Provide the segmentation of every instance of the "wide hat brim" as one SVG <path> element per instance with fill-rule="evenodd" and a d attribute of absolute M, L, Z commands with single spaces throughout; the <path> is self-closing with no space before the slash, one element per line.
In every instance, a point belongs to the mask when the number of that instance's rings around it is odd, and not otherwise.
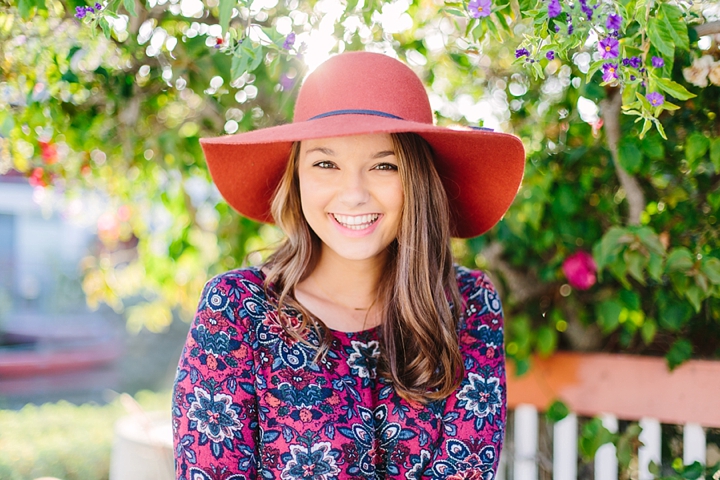
<path fill-rule="evenodd" d="M 365 114 L 343 114 L 293 123 L 238 134 L 200 140 L 211 175 L 218 189 L 229 205 L 244 216 L 265 223 L 274 223 L 269 209 L 271 200 L 285 170 L 293 142 L 311 139 L 378 133 L 415 132 L 424 138 L 433 149 L 436 168 L 447 193 L 451 211 L 451 229 L 453 236 L 464 238 L 474 237 L 485 233 L 499 221 L 510 206 L 519 189 L 523 175 L 525 158 L 522 142 L 516 136 L 484 130 L 447 128 L 425 123 Z"/>

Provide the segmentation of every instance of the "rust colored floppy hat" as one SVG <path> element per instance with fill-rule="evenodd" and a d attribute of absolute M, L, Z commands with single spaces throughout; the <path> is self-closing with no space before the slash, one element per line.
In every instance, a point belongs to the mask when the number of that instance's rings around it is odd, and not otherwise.
<path fill-rule="evenodd" d="M 248 132 L 200 140 L 212 178 L 225 200 L 243 216 L 265 223 L 273 223 L 270 208 L 272 197 L 285 169 L 293 142 L 311 139 L 378 133 L 415 132 L 424 138 L 433 149 L 436 167 L 445 188 L 451 209 L 452 231 L 455 237 L 469 238 L 485 233 L 500 220 L 511 204 L 521 184 L 525 160 L 523 144 L 516 136 L 479 129 L 452 129 L 433 125 L 433 115 L 425 88 L 415 73 L 403 63 L 386 55 L 366 52 L 350 52 L 334 56 L 322 64 L 306 78 L 298 94 L 292 123 Z"/>

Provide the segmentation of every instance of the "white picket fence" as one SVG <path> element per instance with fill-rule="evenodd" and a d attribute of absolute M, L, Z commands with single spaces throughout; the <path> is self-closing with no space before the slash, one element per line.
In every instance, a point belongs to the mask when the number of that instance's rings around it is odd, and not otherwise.
<path fill-rule="evenodd" d="M 682 426 L 682 456 L 685 466 L 697 462 L 707 464 L 706 428 L 720 428 L 720 361 L 691 361 L 670 373 L 662 358 L 636 358 L 620 355 L 562 353 L 550 359 L 539 359 L 526 377 L 516 377 L 510 372 L 508 376 L 508 397 L 513 419 L 508 424 L 497 480 L 537 480 L 549 478 L 556 480 L 588 480 L 587 471 L 578 476 L 578 417 L 600 417 L 605 428 L 612 432 L 618 432 L 619 420 L 638 422 L 642 430 L 639 439 L 643 445 L 637 450 L 637 474 L 632 477 L 641 480 L 651 480 L 656 477 L 648 469 L 651 461 L 660 466 L 663 441 L 661 424 Z M 597 451 L 594 462 L 594 480 L 617 480 L 620 474 L 615 445 L 605 444 Z M 557 399 L 564 401 L 573 413 L 541 433 L 542 411 Z M 673 459 L 665 459 L 666 465 Z"/>
<path fill-rule="evenodd" d="M 514 418 L 512 431 L 508 431 L 506 437 L 506 445 L 501 455 L 497 480 L 538 480 L 539 448 L 539 412 L 533 405 L 518 405 L 514 410 Z M 553 425 L 552 466 L 552 480 L 578 480 L 578 416 L 571 413 L 564 419 Z M 638 480 L 651 480 L 655 478 L 648 469 L 651 461 L 661 465 L 661 426 L 658 420 L 650 418 L 644 418 L 639 421 L 642 431 L 640 439 L 644 446 L 640 447 L 638 453 Z M 706 461 L 706 435 L 702 426 L 693 422 L 683 425 L 683 462 L 687 465 L 697 461 L 704 465 Z M 615 446 L 611 444 L 606 444 L 599 448 L 594 460 L 594 480 L 617 480 L 619 472 Z M 618 432 L 618 420 L 614 415 L 602 415 L 602 423 L 610 432 Z"/>

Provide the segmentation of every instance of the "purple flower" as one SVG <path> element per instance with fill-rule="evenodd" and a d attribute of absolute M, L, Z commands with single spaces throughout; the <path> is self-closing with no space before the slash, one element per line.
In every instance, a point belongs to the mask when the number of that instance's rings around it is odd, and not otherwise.
<path fill-rule="evenodd" d="M 662 68 L 665 64 L 664 59 L 661 57 L 653 56 L 651 62 L 653 67 L 656 68 Z"/>
<path fill-rule="evenodd" d="M 593 286 L 596 282 L 596 278 L 597 266 L 592 256 L 587 252 L 581 250 L 566 258 L 562 265 L 562 270 L 570 285 L 575 288 L 581 290 L 586 290 Z"/>
<path fill-rule="evenodd" d="M 516 50 L 515 54 L 516 58 L 520 58 L 524 56 L 529 56 L 529 51 L 525 48 L 520 48 Z"/>
<path fill-rule="evenodd" d="M 646 95 L 646 99 L 648 100 L 651 105 L 656 107 L 662 105 L 664 102 L 664 96 L 661 94 L 657 92 L 652 92 Z"/>
<path fill-rule="evenodd" d="M 559 0 L 550 0 L 549 4 L 548 5 L 548 14 L 549 18 L 553 18 L 559 16 L 562 10 Z"/>
<path fill-rule="evenodd" d="M 619 31 L 622 24 L 622 17 L 618 14 L 610 14 L 607 19 L 606 26 L 609 31 Z"/>
<path fill-rule="evenodd" d="M 589 7 L 587 4 L 586 0 L 579 0 L 581 7 L 582 12 L 584 13 L 588 21 L 592 20 L 592 17 L 594 12 L 593 8 Z"/>
<path fill-rule="evenodd" d="M 296 36 L 294 32 L 290 32 L 292 33 L 288 34 L 282 46 L 282 48 L 286 50 L 290 50 L 294 45 L 295 44 Z"/>
<path fill-rule="evenodd" d="M 552 50 L 551 50 L 546 53 L 546 58 L 549 60 L 554 60 L 555 56 L 555 52 Z"/>
<path fill-rule="evenodd" d="M 486 17 L 490 15 L 492 8 L 492 4 L 491 0 L 471 0 L 468 4 L 468 10 L 472 18 Z"/>
<path fill-rule="evenodd" d="M 619 53 L 619 43 L 617 39 L 608 37 L 598 42 L 598 49 L 601 54 L 601 59 L 607 59 L 616 58 Z"/>
<path fill-rule="evenodd" d="M 625 58 L 622 61 L 622 65 L 635 68 L 639 68 L 641 64 L 641 61 L 640 57 L 634 56 L 635 57 Z"/>
<path fill-rule="evenodd" d="M 102 9 L 102 5 L 99 3 L 95 3 L 95 8 L 98 12 L 99 11 Z"/>
<path fill-rule="evenodd" d="M 87 14 L 86 7 L 82 6 L 77 6 L 76 8 L 76 12 L 75 17 L 79 19 L 83 19 L 86 15 Z"/>
<path fill-rule="evenodd" d="M 568 22 L 568 27 L 567 31 L 568 35 L 572 35 L 574 30 L 572 23 Z"/>
<path fill-rule="evenodd" d="M 283 73 L 280 77 L 279 82 L 282 87 L 284 91 L 288 90 L 292 88 L 295 82 L 294 78 L 291 78 L 284 74 Z"/>
<path fill-rule="evenodd" d="M 617 65 L 612 63 L 606 63 L 602 65 L 603 77 L 602 76 L 603 82 L 609 82 L 618 78 L 617 69 Z"/>

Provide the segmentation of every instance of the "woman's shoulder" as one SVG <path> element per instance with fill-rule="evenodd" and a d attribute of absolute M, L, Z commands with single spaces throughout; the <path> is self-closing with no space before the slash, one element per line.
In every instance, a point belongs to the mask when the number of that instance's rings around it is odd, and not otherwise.
<path fill-rule="evenodd" d="M 264 284 L 265 276 L 260 267 L 246 267 L 225 272 L 215 276 L 206 282 L 200 299 L 199 312 L 205 311 L 223 315 L 234 321 L 239 317 L 244 318 L 249 318 L 261 317 L 263 313 L 272 307 L 268 297 L 269 293 Z"/>
<path fill-rule="evenodd" d="M 263 289 L 264 287 L 265 276 L 261 268 L 252 266 L 235 269 L 224 272 L 213 277 L 206 283 L 206 289 L 219 288 L 232 288 L 240 285 L 247 286 L 254 286 Z"/>

